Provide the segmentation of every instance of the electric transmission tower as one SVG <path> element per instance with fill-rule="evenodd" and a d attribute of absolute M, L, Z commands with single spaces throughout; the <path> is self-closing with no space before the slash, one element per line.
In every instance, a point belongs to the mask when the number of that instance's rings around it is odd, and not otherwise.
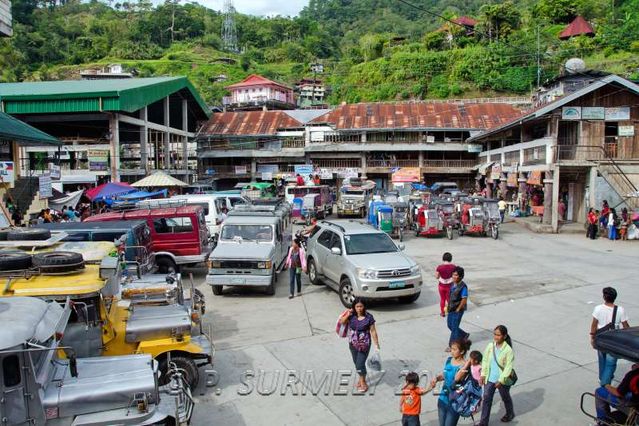
<path fill-rule="evenodd" d="M 235 9 L 232 0 L 224 0 L 223 12 L 224 18 L 222 26 L 222 33 L 221 37 L 224 50 L 236 53 L 238 52 L 237 32 L 234 19 Z"/>

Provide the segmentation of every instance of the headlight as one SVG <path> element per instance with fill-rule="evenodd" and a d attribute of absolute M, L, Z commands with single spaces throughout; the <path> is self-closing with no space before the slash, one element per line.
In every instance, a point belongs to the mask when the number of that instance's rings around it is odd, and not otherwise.
<path fill-rule="evenodd" d="M 257 268 L 260 269 L 271 269 L 272 263 L 271 261 L 265 261 L 261 262 L 258 262 L 257 264 Z"/>
<path fill-rule="evenodd" d="M 358 268 L 358 274 L 359 278 L 368 279 L 376 279 L 377 277 L 377 271 L 370 269 Z"/>
<path fill-rule="evenodd" d="M 221 268 L 221 261 L 217 260 L 209 260 L 209 268 Z"/>
<path fill-rule="evenodd" d="M 410 268 L 411 275 L 412 275 L 416 274 L 420 272 L 420 268 L 419 265 L 415 265 Z"/>

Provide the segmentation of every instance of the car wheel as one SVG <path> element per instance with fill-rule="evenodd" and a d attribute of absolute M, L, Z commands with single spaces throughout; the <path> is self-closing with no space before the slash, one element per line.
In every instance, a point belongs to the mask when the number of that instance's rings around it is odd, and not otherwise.
<path fill-rule="evenodd" d="M 162 256 L 158 258 L 157 257 L 156 263 L 158 267 L 158 271 L 163 274 L 168 274 L 172 272 L 177 272 L 177 266 L 175 262 L 170 258 L 166 256 Z"/>
<path fill-rule="evenodd" d="M 354 296 L 352 285 L 348 278 L 343 278 L 340 283 L 339 290 L 339 295 L 341 303 L 347 308 L 351 308 L 355 297 Z"/>
<path fill-rule="evenodd" d="M 275 288 L 276 278 L 277 276 L 274 269 L 272 272 L 272 276 L 270 285 L 267 286 L 265 290 L 265 294 L 271 296 L 275 294 Z"/>
<path fill-rule="evenodd" d="M 216 296 L 222 295 L 223 287 L 223 285 L 213 285 L 212 287 L 212 291 L 214 295 L 218 295 Z"/>
<path fill-rule="evenodd" d="M 421 293 L 419 292 L 409 296 L 403 296 L 398 298 L 400 303 L 410 304 L 411 303 L 415 302 L 419 297 Z"/>
<path fill-rule="evenodd" d="M 179 356 L 171 356 L 171 363 L 174 363 L 177 368 L 182 370 L 183 378 L 185 382 L 189 387 L 192 390 L 196 388 L 199 382 L 199 373 L 198 368 L 194 361 L 190 358 Z M 159 364 L 159 368 L 162 373 L 159 381 L 160 385 L 164 385 L 170 382 L 172 372 L 169 366 L 168 358 L 164 358 Z"/>
<path fill-rule="evenodd" d="M 310 282 L 314 285 L 321 285 L 323 284 L 321 280 L 319 279 L 317 271 L 316 264 L 313 258 L 310 258 L 308 262 L 308 273 Z"/>

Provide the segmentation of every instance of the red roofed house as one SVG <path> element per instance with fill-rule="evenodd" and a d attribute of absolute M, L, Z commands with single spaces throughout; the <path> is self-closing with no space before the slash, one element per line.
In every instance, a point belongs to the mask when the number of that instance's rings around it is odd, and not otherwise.
<path fill-rule="evenodd" d="M 295 105 L 294 93 L 292 88 L 280 83 L 276 82 L 255 74 L 252 74 L 240 82 L 226 87 L 232 94 L 223 98 L 224 107 L 231 110 L 270 109 L 293 109 Z"/>
<path fill-rule="evenodd" d="M 559 35 L 560 40 L 566 40 L 572 37 L 583 35 L 594 37 L 595 33 L 591 25 L 581 16 L 577 16 Z"/>

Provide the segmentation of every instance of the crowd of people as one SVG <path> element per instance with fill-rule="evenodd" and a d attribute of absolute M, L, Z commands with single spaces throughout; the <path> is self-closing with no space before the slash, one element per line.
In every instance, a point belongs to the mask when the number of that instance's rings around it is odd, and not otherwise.
<path fill-rule="evenodd" d="M 47 208 L 40 211 L 36 218 L 36 224 L 49 223 L 55 223 L 78 222 L 83 220 L 91 215 L 91 208 L 87 205 L 83 205 L 75 209 L 73 206 L 63 206 L 61 210 L 56 210 Z"/>
<path fill-rule="evenodd" d="M 413 371 L 406 375 L 406 382 L 401 392 L 400 405 L 403 426 L 420 425 L 421 396 L 435 389 L 438 383 L 442 382 L 437 401 L 438 416 L 440 426 L 456 426 L 460 418 L 477 415 L 481 412 L 478 425 L 485 426 L 489 425 L 491 408 L 495 392 L 499 393 L 506 409 L 505 415 L 501 418 L 501 422 L 511 422 L 515 416 L 510 390 L 517 379 L 514 369 L 514 355 L 511 338 L 505 325 L 497 325 L 493 331 L 493 339 L 482 352 L 475 350 L 471 351 L 470 334 L 461 329 L 460 325 L 467 306 L 469 290 L 464 280 L 465 272 L 463 268 L 452 263 L 453 258 L 451 253 L 444 253 L 442 264 L 437 267 L 435 272 L 440 298 L 440 315 L 447 318 L 447 325 L 450 332 L 448 346 L 444 349 L 451 354 L 446 360 L 441 371 L 432 378 L 426 387 L 419 387 L 419 375 Z M 356 298 L 352 308 L 343 312 L 339 317 L 336 330 L 340 336 L 348 338 L 349 351 L 358 374 L 357 391 L 367 392 L 367 361 L 373 344 L 379 352 L 380 343 L 373 315 L 367 311 L 364 300 Z M 462 404 L 460 396 L 467 387 L 476 389 L 476 405 L 468 405 L 472 398 L 465 398 Z M 293 289 L 294 278 L 291 272 L 291 293 Z"/>
<path fill-rule="evenodd" d="M 587 215 L 587 237 L 593 240 L 601 236 L 607 237 L 610 241 L 634 239 L 639 236 L 635 237 L 636 229 L 635 223 L 636 219 L 626 207 L 622 208 L 619 214 L 615 208 L 610 207 L 607 200 L 604 199 L 601 210 L 590 208 Z"/>

